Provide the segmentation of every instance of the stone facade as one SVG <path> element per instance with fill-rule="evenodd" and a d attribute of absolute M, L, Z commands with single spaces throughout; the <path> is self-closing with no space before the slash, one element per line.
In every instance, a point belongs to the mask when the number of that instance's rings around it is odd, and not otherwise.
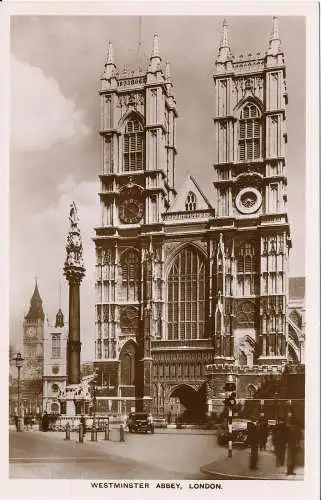
<path fill-rule="evenodd" d="M 178 195 L 175 189 L 175 133 L 177 113 L 169 64 L 163 67 L 156 34 L 147 70 L 129 74 L 118 72 L 110 43 L 104 72 L 101 78 L 101 125 L 102 159 L 100 177 L 101 220 L 94 239 L 96 248 L 96 343 L 95 366 L 99 370 L 101 410 L 127 411 L 134 406 L 167 416 L 177 398 L 187 410 L 204 413 L 213 399 L 219 399 L 227 376 L 232 373 L 239 378 L 238 397 L 248 397 L 248 386 L 256 388 L 265 369 L 280 374 L 288 360 L 299 362 L 298 350 L 291 349 L 288 331 L 288 260 L 291 243 L 286 204 L 287 179 L 285 161 L 287 96 L 284 55 L 282 50 L 277 19 L 273 19 L 273 28 L 266 54 L 235 59 L 231 54 L 226 21 L 215 65 L 214 81 L 216 94 L 214 125 L 216 148 L 215 170 L 217 206 L 213 207 L 194 178 L 190 175 Z"/>
<path fill-rule="evenodd" d="M 67 328 L 64 322 L 64 317 L 60 308 L 56 316 L 56 320 L 54 325 L 48 325 L 45 330 L 44 343 L 44 359 L 43 382 L 43 409 L 50 413 L 61 413 L 65 411 L 61 406 L 60 395 L 65 390 L 67 373 L 66 368 L 67 338 L 68 335 Z"/>

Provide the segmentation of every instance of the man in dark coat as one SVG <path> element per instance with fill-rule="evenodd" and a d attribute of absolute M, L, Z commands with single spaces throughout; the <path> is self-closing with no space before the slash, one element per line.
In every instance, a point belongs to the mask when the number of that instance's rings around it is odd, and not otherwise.
<path fill-rule="evenodd" d="M 264 413 L 261 413 L 257 424 L 258 429 L 259 441 L 259 447 L 261 451 L 266 449 L 266 445 L 268 436 L 268 424 L 267 420 L 264 415 Z"/>
<path fill-rule="evenodd" d="M 250 462 L 249 467 L 253 470 L 257 469 L 259 439 L 257 427 L 254 423 L 255 422 L 248 422 L 247 427 L 248 434 L 247 437 L 247 441 L 250 447 Z"/>
<path fill-rule="evenodd" d="M 83 428 L 83 434 L 85 437 L 86 431 L 86 419 L 84 415 L 82 415 L 80 419 L 80 424 L 82 424 Z"/>
<path fill-rule="evenodd" d="M 274 429 L 273 434 L 273 443 L 275 451 L 276 459 L 276 466 L 278 467 L 284 465 L 285 458 L 285 454 L 287 439 L 287 430 L 285 422 L 282 418 L 277 423 Z"/>
<path fill-rule="evenodd" d="M 288 445 L 287 460 L 287 475 L 295 475 L 294 469 L 296 464 L 296 456 L 301 438 L 301 434 L 298 422 L 293 415 L 289 415 L 289 420 L 287 426 L 287 441 Z"/>
<path fill-rule="evenodd" d="M 48 432 L 49 422 L 49 417 L 47 413 L 47 411 L 45 411 L 42 417 L 42 431 L 46 432 L 47 430 Z"/>

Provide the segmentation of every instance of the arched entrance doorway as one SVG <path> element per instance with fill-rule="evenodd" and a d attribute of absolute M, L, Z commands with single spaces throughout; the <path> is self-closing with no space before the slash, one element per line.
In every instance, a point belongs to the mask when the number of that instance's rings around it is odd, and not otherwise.
<path fill-rule="evenodd" d="M 198 423 L 204 419 L 206 411 L 206 400 L 205 383 L 197 390 L 191 386 L 186 384 L 181 384 L 173 389 L 170 395 L 170 412 L 174 414 L 177 419 L 187 423 Z"/>

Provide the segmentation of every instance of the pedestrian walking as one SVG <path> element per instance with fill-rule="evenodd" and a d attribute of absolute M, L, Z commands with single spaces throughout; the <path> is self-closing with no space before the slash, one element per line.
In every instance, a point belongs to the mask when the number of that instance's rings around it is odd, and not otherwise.
<path fill-rule="evenodd" d="M 29 430 L 29 421 L 28 414 L 25 414 L 24 417 L 24 425 L 26 430 Z"/>
<path fill-rule="evenodd" d="M 284 465 L 285 459 L 285 454 L 287 439 L 287 430 L 285 421 L 283 419 L 279 419 L 273 431 L 273 443 L 275 452 L 276 460 L 276 466 L 279 467 Z"/>
<path fill-rule="evenodd" d="M 82 424 L 83 428 L 83 434 L 85 437 L 86 431 L 86 419 L 84 415 L 82 415 L 80 419 L 80 423 Z"/>
<path fill-rule="evenodd" d="M 259 443 L 259 447 L 260 451 L 265 450 L 266 450 L 267 439 L 268 437 L 268 424 L 267 420 L 264 415 L 264 413 L 261 413 L 257 424 L 258 430 Z"/>
<path fill-rule="evenodd" d="M 47 430 L 48 432 L 49 421 L 49 417 L 47 413 L 47 411 L 45 411 L 42 417 L 42 431 L 46 432 Z"/>
<path fill-rule="evenodd" d="M 254 422 L 248 422 L 247 427 L 248 434 L 247 439 L 247 441 L 250 447 L 250 460 L 249 467 L 252 471 L 257 469 L 258 459 L 258 454 L 259 440 L 258 431 L 257 427 Z"/>
<path fill-rule="evenodd" d="M 299 446 L 301 435 L 299 424 L 293 415 L 290 416 L 287 426 L 287 443 L 288 447 L 287 452 L 287 475 L 295 475 L 294 469 L 296 464 L 296 457 Z"/>

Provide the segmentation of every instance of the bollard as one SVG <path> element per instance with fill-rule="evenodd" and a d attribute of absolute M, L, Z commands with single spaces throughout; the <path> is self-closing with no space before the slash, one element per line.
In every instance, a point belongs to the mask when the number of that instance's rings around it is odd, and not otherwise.
<path fill-rule="evenodd" d="M 93 426 L 91 430 L 91 441 L 97 441 L 97 430 L 95 426 Z"/>
<path fill-rule="evenodd" d="M 70 426 L 69 422 L 67 422 L 65 430 L 66 431 L 65 440 L 70 440 Z"/>
<path fill-rule="evenodd" d="M 84 441 L 84 427 L 82 423 L 80 423 L 79 428 L 79 443 L 83 443 Z"/>
<path fill-rule="evenodd" d="M 123 424 L 120 424 L 120 442 L 124 442 L 125 441 L 124 434 L 124 428 Z"/>
<path fill-rule="evenodd" d="M 104 438 L 105 440 L 109 440 L 109 423 L 106 423 L 105 426 L 105 430 L 104 428 L 105 433 Z"/>

